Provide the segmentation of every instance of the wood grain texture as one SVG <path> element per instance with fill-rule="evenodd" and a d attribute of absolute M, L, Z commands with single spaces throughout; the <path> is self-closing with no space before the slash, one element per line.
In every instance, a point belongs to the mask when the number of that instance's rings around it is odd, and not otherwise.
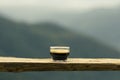
<path fill-rule="evenodd" d="M 120 59 L 116 59 L 100 58 L 93 58 L 95 59 L 91 58 L 92 59 L 88 58 L 68 58 L 68 60 L 66 61 L 54 61 L 50 58 L 37 59 L 33 58 L 34 59 L 30 58 L 23 58 L 7 57 L 0 57 L 0 72 L 18 72 L 33 71 L 113 71 L 120 70 Z"/>

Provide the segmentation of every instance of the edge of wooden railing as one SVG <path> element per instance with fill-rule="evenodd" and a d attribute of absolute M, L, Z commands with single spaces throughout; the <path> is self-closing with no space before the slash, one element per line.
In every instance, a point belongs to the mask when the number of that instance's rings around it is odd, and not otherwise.
<path fill-rule="evenodd" d="M 120 70 L 120 59 L 116 59 L 104 58 L 68 58 L 68 60 L 66 61 L 54 61 L 50 58 L 24 58 L 8 57 L 0 57 L 0 72 L 18 72 L 33 71 L 113 71 Z"/>

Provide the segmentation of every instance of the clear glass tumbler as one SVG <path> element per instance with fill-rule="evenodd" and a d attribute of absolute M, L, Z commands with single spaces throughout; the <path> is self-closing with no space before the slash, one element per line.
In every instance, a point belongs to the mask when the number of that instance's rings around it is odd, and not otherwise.
<path fill-rule="evenodd" d="M 63 61 L 67 60 L 67 58 L 70 53 L 70 47 L 66 46 L 51 46 L 50 49 L 50 53 L 54 61 L 55 60 L 65 60 Z"/>

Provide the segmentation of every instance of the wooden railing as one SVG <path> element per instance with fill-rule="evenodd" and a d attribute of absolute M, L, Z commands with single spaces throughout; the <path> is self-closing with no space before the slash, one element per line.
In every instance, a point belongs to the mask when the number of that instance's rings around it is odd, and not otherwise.
<path fill-rule="evenodd" d="M 68 58 L 68 60 L 66 61 L 54 61 L 50 58 L 46 58 L 40 59 L 42 58 L 38 59 L 40 58 L 37 59 L 33 58 L 34 59 L 30 58 L 23 58 L 7 57 L 0 57 L 0 72 L 17 72 L 32 71 L 113 71 L 120 70 L 120 59 L 116 59 L 102 58 L 93 58 L 95 59 L 91 58 Z"/>

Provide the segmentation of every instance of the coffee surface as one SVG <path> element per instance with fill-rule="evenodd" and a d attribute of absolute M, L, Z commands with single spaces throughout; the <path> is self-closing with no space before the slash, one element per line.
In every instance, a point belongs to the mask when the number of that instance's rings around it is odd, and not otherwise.
<path fill-rule="evenodd" d="M 61 54 L 68 54 L 70 51 L 67 49 L 52 49 L 51 48 L 50 53 Z"/>

